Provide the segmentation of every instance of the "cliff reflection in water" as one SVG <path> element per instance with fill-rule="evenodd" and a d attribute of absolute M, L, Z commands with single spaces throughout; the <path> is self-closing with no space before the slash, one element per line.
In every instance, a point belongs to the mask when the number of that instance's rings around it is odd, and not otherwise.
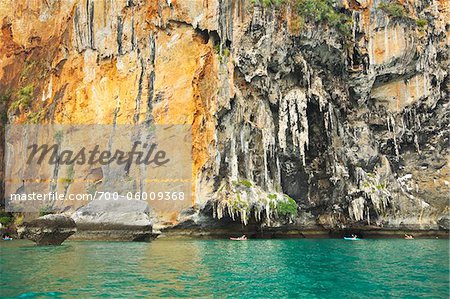
<path fill-rule="evenodd" d="M 0 268 L 1 272 L 0 293 L 2 297 L 28 296 L 57 297 L 78 297 L 111 296 L 116 298 L 143 297 L 268 297 L 283 298 L 287 297 L 308 298 L 317 296 L 321 298 L 356 297 L 370 293 L 370 297 L 420 297 L 447 298 L 449 287 L 449 244 L 447 240 L 418 240 L 410 241 L 401 239 L 349 241 L 328 239 L 324 240 L 251 240 L 244 242 L 221 240 L 162 240 L 149 243 L 81 242 L 69 241 L 58 247 L 34 247 L 32 243 L 21 241 L 1 242 Z"/>

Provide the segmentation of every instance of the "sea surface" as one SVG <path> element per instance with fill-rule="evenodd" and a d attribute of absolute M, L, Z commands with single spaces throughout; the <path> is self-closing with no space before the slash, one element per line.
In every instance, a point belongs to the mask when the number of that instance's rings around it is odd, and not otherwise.
<path fill-rule="evenodd" d="M 424 240 L 381 239 L 350 241 L 331 239 L 250 240 L 246 241 L 210 240 L 163 240 L 148 243 L 86 242 L 68 241 L 58 247 L 37 247 L 27 241 L 0 241 L 0 298 L 79 298 L 103 297 L 120 298 L 179 297 L 280 298 L 290 297 L 301 298 L 449 298 L 449 240 Z"/>

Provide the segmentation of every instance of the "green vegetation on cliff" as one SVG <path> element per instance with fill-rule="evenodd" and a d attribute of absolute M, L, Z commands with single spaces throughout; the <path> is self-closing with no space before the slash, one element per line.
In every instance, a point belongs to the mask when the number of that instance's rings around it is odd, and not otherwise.
<path fill-rule="evenodd" d="M 250 181 L 246 180 L 240 180 L 242 181 L 234 182 L 234 185 L 237 185 L 235 186 L 239 185 L 249 188 L 251 188 L 253 185 Z"/>
<path fill-rule="evenodd" d="M 53 207 L 47 206 L 42 207 L 39 211 L 39 217 L 46 216 L 44 215 L 54 214 L 54 212 L 52 208 Z"/>
<path fill-rule="evenodd" d="M 404 8 L 401 4 L 392 2 L 387 3 L 383 2 L 378 5 L 378 9 L 380 9 L 393 18 L 397 18 L 401 19 L 406 17 L 407 16 Z"/>
<path fill-rule="evenodd" d="M 416 21 L 416 25 L 421 28 L 422 28 L 428 25 L 428 21 L 425 19 L 417 19 Z"/>
<path fill-rule="evenodd" d="M 286 2 L 285 0 L 252 0 L 252 3 L 256 4 L 260 4 L 266 7 L 271 6 L 277 6 L 282 4 Z"/>
<path fill-rule="evenodd" d="M 4 225 L 2 226 L 7 226 L 11 224 L 13 219 L 13 218 L 12 214 L 4 211 L 0 211 L 0 224 Z"/>
<path fill-rule="evenodd" d="M 277 208 L 276 206 L 277 213 L 279 216 L 288 217 L 293 218 L 291 217 L 296 217 L 298 213 L 298 206 L 294 199 L 293 199 L 287 195 L 285 195 L 285 200 L 282 200 L 277 203 Z"/>
<path fill-rule="evenodd" d="M 297 0 L 297 10 L 300 15 L 304 18 L 311 21 L 318 23 L 324 22 L 335 28 L 339 31 L 345 35 L 351 34 L 351 19 L 345 14 L 337 11 L 334 7 L 336 1 L 330 0 Z"/>
<path fill-rule="evenodd" d="M 44 119 L 45 115 L 45 110 L 41 110 L 36 112 L 31 112 L 27 115 L 27 119 L 28 123 L 34 124 L 38 124 L 39 123 Z"/>
<path fill-rule="evenodd" d="M 29 108 L 30 105 L 33 97 L 34 89 L 34 84 L 30 84 L 18 90 L 16 94 L 15 101 L 11 103 L 10 110 L 11 111 L 15 111 L 16 109 L 20 109 Z"/>
<path fill-rule="evenodd" d="M 295 0 L 291 1 L 283 0 L 252 0 L 253 3 L 263 5 L 264 7 L 273 6 L 279 6 L 288 3 L 294 6 L 297 15 L 300 19 L 298 24 L 301 28 L 305 22 L 312 22 L 317 24 L 321 24 L 323 23 L 335 28 L 345 36 L 349 36 L 351 33 L 351 29 L 352 19 L 344 13 L 339 10 L 337 6 L 337 2 L 334 0 Z"/>

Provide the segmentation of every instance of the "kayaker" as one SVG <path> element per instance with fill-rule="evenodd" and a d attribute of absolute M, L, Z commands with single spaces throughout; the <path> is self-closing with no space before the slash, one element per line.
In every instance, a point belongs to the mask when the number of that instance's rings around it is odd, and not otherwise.
<path fill-rule="evenodd" d="M 3 240 L 8 241 L 8 240 L 12 240 L 12 238 L 8 235 L 4 235 L 3 238 Z"/>
<path fill-rule="evenodd" d="M 242 235 L 241 237 L 233 238 L 235 237 L 230 237 L 230 240 L 236 240 L 240 241 L 247 240 L 247 239 L 246 235 Z"/>

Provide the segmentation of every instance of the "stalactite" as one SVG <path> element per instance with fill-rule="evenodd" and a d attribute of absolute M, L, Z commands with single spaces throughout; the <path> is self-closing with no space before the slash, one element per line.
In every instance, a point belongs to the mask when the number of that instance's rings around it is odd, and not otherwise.
<path fill-rule="evenodd" d="M 417 153 L 419 153 L 420 155 L 421 152 L 418 140 L 418 138 L 417 134 L 414 134 L 414 142 L 416 149 Z"/>
<path fill-rule="evenodd" d="M 286 132 L 289 127 L 293 143 L 292 145 L 294 149 L 298 149 L 304 166 L 305 164 L 305 149 L 308 147 L 309 137 L 308 129 L 309 130 L 307 114 L 306 110 L 307 106 L 307 99 L 304 91 L 299 89 L 294 89 L 287 94 L 280 102 L 279 118 L 279 129 L 278 136 L 280 148 L 285 152 L 287 148 L 286 141 Z"/>
<path fill-rule="evenodd" d="M 230 168 L 231 180 L 233 181 L 237 180 L 238 176 L 238 162 L 236 150 L 236 142 L 234 134 L 229 138 L 231 138 L 230 145 L 230 153 L 229 157 L 227 157 Z"/>
<path fill-rule="evenodd" d="M 364 219 L 364 215 L 365 199 L 361 197 L 358 197 L 351 202 L 349 206 L 349 213 L 354 220 L 356 221 L 360 221 Z"/>
<path fill-rule="evenodd" d="M 397 134 L 396 123 L 394 117 L 391 115 L 389 115 L 388 118 L 388 127 L 391 128 L 392 135 L 393 137 L 395 152 L 397 161 L 398 160 L 400 155 L 399 152 L 399 146 L 397 142 Z"/>
<path fill-rule="evenodd" d="M 250 186 L 240 186 L 238 181 L 221 186 L 217 192 L 213 207 L 213 217 L 219 219 L 220 219 L 227 215 L 234 221 L 239 219 L 243 225 L 247 225 L 251 215 L 253 216 L 257 222 L 263 222 L 268 225 L 270 225 L 271 221 L 278 218 L 277 211 L 277 206 L 282 202 L 287 202 L 288 200 L 284 194 L 278 193 L 267 193 L 255 185 Z M 262 217 L 263 213 L 266 217 Z"/>
<path fill-rule="evenodd" d="M 370 225 L 370 215 L 369 206 L 367 206 L 366 216 L 367 218 L 367 224 Z"/>

